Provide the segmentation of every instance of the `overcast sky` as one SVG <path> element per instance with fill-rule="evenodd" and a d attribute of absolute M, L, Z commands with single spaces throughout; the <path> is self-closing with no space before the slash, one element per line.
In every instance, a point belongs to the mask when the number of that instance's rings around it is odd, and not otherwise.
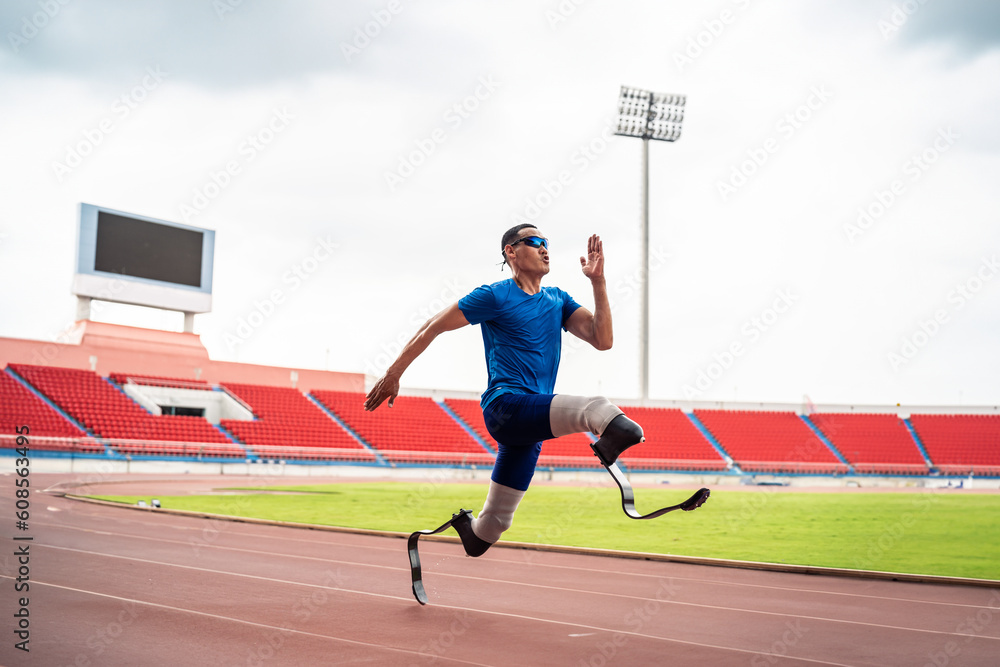
<path fill-rule="evenodd" d="M 381 371 L 427 316 L 479 285 L 510 277 L 498 268 L 500 234 L 516 222 L 533 221 L 551 241 L 552 271 L 544 284 L 559 285 L 592 309 L 592 291 L 578 269 L 588 234 L 603 236 L 616 346 L 603 354 L 566 343 L 557 391 L 628 399 L 639 396 L 639 257 L 641 141 L 611 135 L 621 84 L 689 96 L 682 138 L 650 145 L 651 295 L 651 398 L 836 403 L 997 405 L 1000 385 L 1000 5 L 986 0 L 625 2 L 604 0 L 487 2 L 344 2 L 24 0 L 0 4 L 0 184 L 0 336 L 59 341 L 75 315 L 72 278 L 80 202 L 216 230 L 214 312 L 196 317 L 196 329 L 214 359 L 374 374 Z M 405 374 L 403 385 L 480 392 L 486 383 L 480 331 L 473 326 L 441 337 Z M 94 319 L 180 330 L 181 315 L 104 304 Z"/>

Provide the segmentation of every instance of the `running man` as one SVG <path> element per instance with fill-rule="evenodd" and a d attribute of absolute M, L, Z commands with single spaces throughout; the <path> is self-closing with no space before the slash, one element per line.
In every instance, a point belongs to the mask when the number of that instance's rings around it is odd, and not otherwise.
<path fill-rule="evenodd" d="M 601 350 L 609 350 L 613 344 L 612 321 L 606 286 L 602 240 L 595 234 L 588 239 L 586 257 L 580 258 L 582 272 L 592 283 L 595 308 L 593 313 L 556 287 L 540 285 L 544 276 L 549 273 L 548 241 L 533 225 L 521 224 L 505 232 L 500 243 L 505 264 L 511 268 L 513 278 L 478 288 L 428 320 L 402 350 L 399 356 L 366 396 L 364 407 L 371 412 L 387 400 L 390 407 L 398 394 L 400 376 L 439 334 L 471 324 L 481 324 L 489 381 L 481 402 L 487 429 L 499 445 L 485 506 L 477 518 L 464 509 L 452 521 L 468 556 L 480 556 L 512 525 L 513 515 L 532 478 L 543 441 L 568 434 L 589 431 L 601 437 L 592 447 L 604 466 L 611 466 L 622 452 L 643 440 L 643 430 L 606 398 L 553 394 L 561 353 L 561 328 Z"/>

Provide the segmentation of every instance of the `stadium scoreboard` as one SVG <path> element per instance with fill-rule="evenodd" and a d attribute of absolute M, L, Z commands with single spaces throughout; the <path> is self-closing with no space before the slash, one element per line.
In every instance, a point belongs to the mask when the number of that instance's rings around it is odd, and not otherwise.
<path fill-rule="evenodd" d="M 87 204 L 80 204 L 76 266 L 72 291 L 76 297 L 180 311 L 189 314 L 210 312 L 212 303 L 212 286 L 215 231 L 123 212 Z"/>

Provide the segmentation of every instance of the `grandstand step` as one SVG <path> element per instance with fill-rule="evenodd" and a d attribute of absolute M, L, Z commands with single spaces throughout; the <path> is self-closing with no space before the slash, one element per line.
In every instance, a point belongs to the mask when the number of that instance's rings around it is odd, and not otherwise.
<path fill-rule="evenodd" d="M 492 455 L 429 397 L 410 396 L 404 395 L 396 398 L 392 407 L 377 411 L 364 411 L 364 393 L 319 390 L 312 392 L 312 396 L 383 457 L 390 461 L 390 452 L 399 451 L 436 452 L 474 457 Z"/>
<path fill-rule="evenodd" d="M 213 424 L 213 426 L 229 440 L 241 448 L 244 452 L 247 460 L 252 461 L 257 458 L 255 453 L 253 452 L 233 434 L 226 429 L 222 424 Z"/>
<path fill-rule="evenodd" d="M 809 428 L 813 433 L 831 452 L 850 472 L 854 471 L 851 465 L 834 444 L 810 419 L 808 415 L 797 415 Z"/>
<path fill-rule="evenodd" d="M 477 442 L 483 447 L 485 451 L 492 454 L 496 455 L 496 450 L 490 447 L 488 443 L 468 424 L 444 401 L 435 401 L 443 411 L 447 413 L 458 424 Z"/>
<path fill-rule="evenodd" d="M 903 422 L 912 438 L 921 455 L 924 459 L 928 467 L 931 471 L 935 470 L 934 462 L 933 462 L 924 445 L 919 435 L 914 428 L 909 418 L 904 418 Z"/>
<path fill-rule="evenodd" d="M 65 411 L 41 392 L 36 389 L 31 383 L 16 372 L 14 368 L 8 366 L 4 372 L 6 376 L 44 403 L 49 408 L 83 433 L 94 439 L 95 434 Z"/>
<path fill-rule="evenodd" d="M 705 438 L 729 466 L 731 466 L 733 471 L 737 473 L 741 472 L 739 465 L 734 460 L 722 445 L 693 412 L 685 412 L 683 413 Z"/>
<path fill-rule="evenodd" d="M 377 450 L 368 443 L 336 414 L 310 393 L 305 396 L 324 413 L 367 450 L 371 452 L 379 463 L 386 463 L 386 460 L 381 456 Z"/>

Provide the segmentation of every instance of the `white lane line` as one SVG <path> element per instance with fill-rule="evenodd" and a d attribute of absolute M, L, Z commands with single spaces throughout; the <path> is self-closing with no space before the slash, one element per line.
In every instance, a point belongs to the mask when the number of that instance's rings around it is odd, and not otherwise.
<path fill-rule="evenodd" d="M 873 595 L 858 593 L 810 589 L 724 581 L 669 575 L 669 579 L 703 585 L 707 584 L 722 587 L 737 587 L 822 595 L 826 595 L 898 602 L 978 609 L 984 605 L 978 604 L 945 602 Z M 291 557 L 349 564 L 368 567 L 384 567 L 388 569 L 401 569 L 394 567 L 376 565 L 354 561 L 342 561 L 274 552 L 244 549 L 213 544 L 204 544 L 122 533 L 113 533 L 64 524 L 48 524 L 37 521 L 34 525 L 56 527 L 105 535 L 112 535 L 129 539 L 141 539 L 182 544 L 204 548 L 225 549 L 285 557 Z M 491 557 L 492 561 L 515 565 L 529 565 L 534 568 L 540 567 L 589 573 L 607 574 L 607 568 L 597 568 L 530 562 L 526 560 Z M 238 533 L 226 531 L 226 535 L 234 535 L 254 539 L 274 539 L 283 542 L 300 542 L 315 546 L 318 542 L 313 540 L 247 533 Z M 399 553 L 399 549 L 358 544 L 348 544 L 328 543 L 338 548 L 369 549 Z M 663 580 L 665 575 L 633 572 L 615 572 L 616 576 L 627 576 Z M 195 530 L 202 532 L 203 528 L 191 528 L 179 526 L 170 526 L 182 530 Z M 446 574 L 442 576 L 460 577 L 464 575 Z M 328 534 L 320 532 L 316 536 Z"/>
<path fill-rule="evenodd" d="M 678 580 L 724 587 L 728 586 L 803 593 L 911 603 L 961 607 L 978 610 L 982 605 L 978 604 L 957 603 L 894 597 L 859 593 L 810 589 L 787 586 L 777 586 L 691 577 L 673 576 Z M 226 534 L 247 537 L 254 539 L 266 538 L 315 544 L 316 540 L 310 540 L 271 535 L 257 535 L 249 533 L 227 530 Z M 536 567 L 546 567 L 604 574 L 608 568 L 593 567 L 595 568 L 539 563 L 530 563 Z M 207 519 L 215 524 L 224 523 L 231 525 L 240 525 L 240 521 L 230 521 L 225 518 L 193 517 L 182 515 L 164 514 L 181 519 L 188 518 Z M 330 536 L 334 535 L 364 537 L 380 537 L 358 533 L 349 533 L 347 528 L 344 532 L 317 531 L 317 535 Z M 628 572 L 618 572 L 617 575 L 662 579 L 664 575 Z M 395 548 L 356 544 L 351 546 L 359 548 L 397 552 Z M 494 557 L 490 559 L 505 563 L 520 564 L 522 559 L 506 559 Z M 181 530 L 204 530 L 200 528 L 172 525 L 173 528 Z M 107 516 L 89 513 L 80 513 L 103 521 Z M 301 528 L 297 526 L 267 526 L 263 524 L 255 524 L 262 527 L 285 528 Z M 673 563 L 665 561 L 657 561 L 663 565 L 692 565 L 689 563 Z M 601 557 L 594 554 L 574 554 L 579 555 Z M 785 573 L 773 573 L 769 574 L 798 574 L 793 572 Z M 896 582 L 879 581 L 887 584 Z M 807 575 L 813 578 L 820 575 Z M 711 567 L 705 564 L 701 567 Z M 508 551 L 505 549 L 495 552 Z"/>
<path fill-rule="evenodd" d="M 514 586 L 519 586 L 574 594 L 617 598 L 635 601 L 652 601 L 674 605 L 719 611 L 741 613 L 825 622 L 848 625 L 958 637 L 991 639 L 1000 641 L 1000 637 L 888 625 L 861 621 L 801 615 L 679 601 L 586 590 L 510 580 L 446 573 L 435 573 L 434 577 L 443 577 Z M 51 545 L 35 544 L 39 547 L 73 552 L 102 557 L 127 560 L 212 573 L 226 573 L 218 570 L 119 555 Z M 288 554 L 281 557 L 293 558 L 363 567 L 368 567 L 408 572 L 408 568 L 326 559 Z M 332 590 L 403 600 L 410 598 L 335 587 L 331 587 Z M 238 576 L 243 576 L 268 581 L 313 586 L 308 584 L 241 573 L 229 573 Z M 220 548 L 268 555 L 281 555 L 227 547 Z M 169 540 L 157 540 L 168 542 L 173 542 Z"/>
<path fill-rule="evenodd" d="M 757 651 L 644 634 L 625 630 L 617 630 L 573 622 L 555 620 L 511 613 L 447 605 L 434 605 L 438 608 L 499 616 L 609 633 L 618 634 L 670 643 L 676 643 L 710 649 L 719 650 L 784 659 L 796 660 L 836 667 L 854 667 L 846 664 L 786 655 L 780 656 Z M 127 602 L 131 602 L 186 613 L 278 630 L 284 628 L 214 614 L 132 599 L 94 591 L 80 589 L 34 580 L 31 583 Z M 396 600 L 407 599 L 334 587 L 315 585 L 257 576 L 185 566 L 165 564 L 175 567 L 199 570 L 209 573 L 249 578 L 274 582 L 371 596 Z M 337 637 L 295 630 L 288 631 L 300 634 L 431 657 L 439 657 L 428 654 Z M 150 564 L 164 564 L 146 560 L 141 561 Z M 0 575 L 0 577 L 13 580 L 12 576 Z M 82 552 L 100 556 L 107 555 L 90 552 Z M 140 560 L 124 557 L 119 557 L 131 560 Z M 74 549 L 66 549 L 72 551 L 81 551 Z"/>
<path fill-rule="evenodd" d="M 178 612 L 190 614 L 268 629 L 354 644 L 370 648 L 381 649 L 437 659 L 441 658 L 449 661 L 481 667 L 492 667 L 481 663 L 477 663 L 406 649 L 393 647 L 334 636 L 293 629 L 283 626 L 276 626 L 225 616 L 130 598 L 123 597 L 36 580 L 32 580 L 32 585 L 46 586 L 86 594 Z M 0 578 L 14 579 L 15 578 L 0 574 Z"/>

